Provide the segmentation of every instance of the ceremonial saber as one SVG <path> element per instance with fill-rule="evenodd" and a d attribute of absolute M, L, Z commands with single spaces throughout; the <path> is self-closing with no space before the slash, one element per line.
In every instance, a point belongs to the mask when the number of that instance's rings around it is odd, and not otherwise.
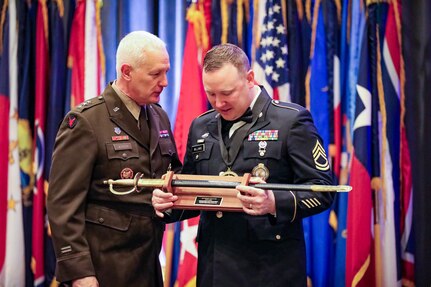
<path fill-rule="evenodd" d="M 187 175 L 175 175 L 176 179 L 171 179 L 167 181 L 166 179 L 142 179 L 142 175 L 138 175 L 133 179 L 105 180 L 104 183 L 108 185 L 111 192 L 118 195 L 124 195 L 135 191 L 139 192 L 143 188 L 155 188 L 166 189 L 167 185 L 171 188 L 199 188 L 208 189 L 212 188 L 235 189 L 238 185 L 242 184 L 257 188 L 269 190 L 286 190 L 302 192 L 348 192 L 352 190 L 352 187 L 347 185 L 307 185 L 293 184 L 271 183 L 243 184 L 242 177 L 205 176 Z M 114 186 L 133 187 L 131 190 L 123 192 L 115 191 Z M 184 179 L 180 177 L 189 177 Z M 198 179 L 193 179 L 194 177 Z"/>

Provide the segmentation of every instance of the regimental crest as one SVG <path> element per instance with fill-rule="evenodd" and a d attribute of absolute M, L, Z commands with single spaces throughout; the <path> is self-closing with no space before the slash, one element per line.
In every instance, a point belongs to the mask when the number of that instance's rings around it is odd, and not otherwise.
<path fill-rule="evenodd" d="M 118 127 L 114 127 L 114 131 L 118 136 L 121 132 L 121 129 Z"/>
<path fill-rule="evenodd" d="M 324 149 L 318 140 L 316 140 L 316 143 L 314 147 L 312 152 L 313 158 L 315 165 L 316 169 L 320 170 L 325 171 L 329 170 L 329 163 Z"/>
<path fill-rule="evenodd" d="M 123 179 L 131 179 L 133 178 L 133 174 L 134 174 L 132 169 L 130 168 L 124 168 L 120 173 L 120 177 Z"/>

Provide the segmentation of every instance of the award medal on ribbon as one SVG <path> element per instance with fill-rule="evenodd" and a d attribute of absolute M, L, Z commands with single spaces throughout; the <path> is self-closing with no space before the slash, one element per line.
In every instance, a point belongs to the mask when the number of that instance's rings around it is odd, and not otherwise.
<path fill-rule="evenodd" d="M 259 163 L 258 165 L 253 168 L 251 173 L 253 176 L 254 177 L 258 177 L 266 181 L 269 177 L 269 170 L 263 163 Z"/>

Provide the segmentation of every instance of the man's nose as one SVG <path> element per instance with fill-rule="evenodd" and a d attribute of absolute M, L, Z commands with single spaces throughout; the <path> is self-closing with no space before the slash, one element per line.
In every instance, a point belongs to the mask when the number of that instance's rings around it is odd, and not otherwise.
<path fill-rule="evenodd" d="M 165 73 L 162 77 L 161 81 L 159 83 L 160 86 L 165 87 L 168 85 L 168 79 L 166 74 Z"/>
<path fill-rule="evenodd" d="M 215 100 L 215 104 L 216 108 L 222 108 L 225 104 L 225 103 L 220 97 L 216 96 Z"/>

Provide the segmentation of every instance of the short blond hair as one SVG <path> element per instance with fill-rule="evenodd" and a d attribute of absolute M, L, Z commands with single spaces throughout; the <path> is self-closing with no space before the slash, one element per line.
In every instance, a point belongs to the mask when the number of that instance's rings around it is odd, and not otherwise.
<path fill-rule="evenodd" d="M 246 74 L 250 69 L 250 63 L 248 57 L 242 49 L 235 45 L 227 43 L 228 44 L 221 44 L 215 46 L 207 52 L 204 58 L 203 65 L 203 70 L 206 72 L 211 72 L 219 69 L 223 67 L 227 63 L 231 64 L 236 67 L 239 72 Z"/>

